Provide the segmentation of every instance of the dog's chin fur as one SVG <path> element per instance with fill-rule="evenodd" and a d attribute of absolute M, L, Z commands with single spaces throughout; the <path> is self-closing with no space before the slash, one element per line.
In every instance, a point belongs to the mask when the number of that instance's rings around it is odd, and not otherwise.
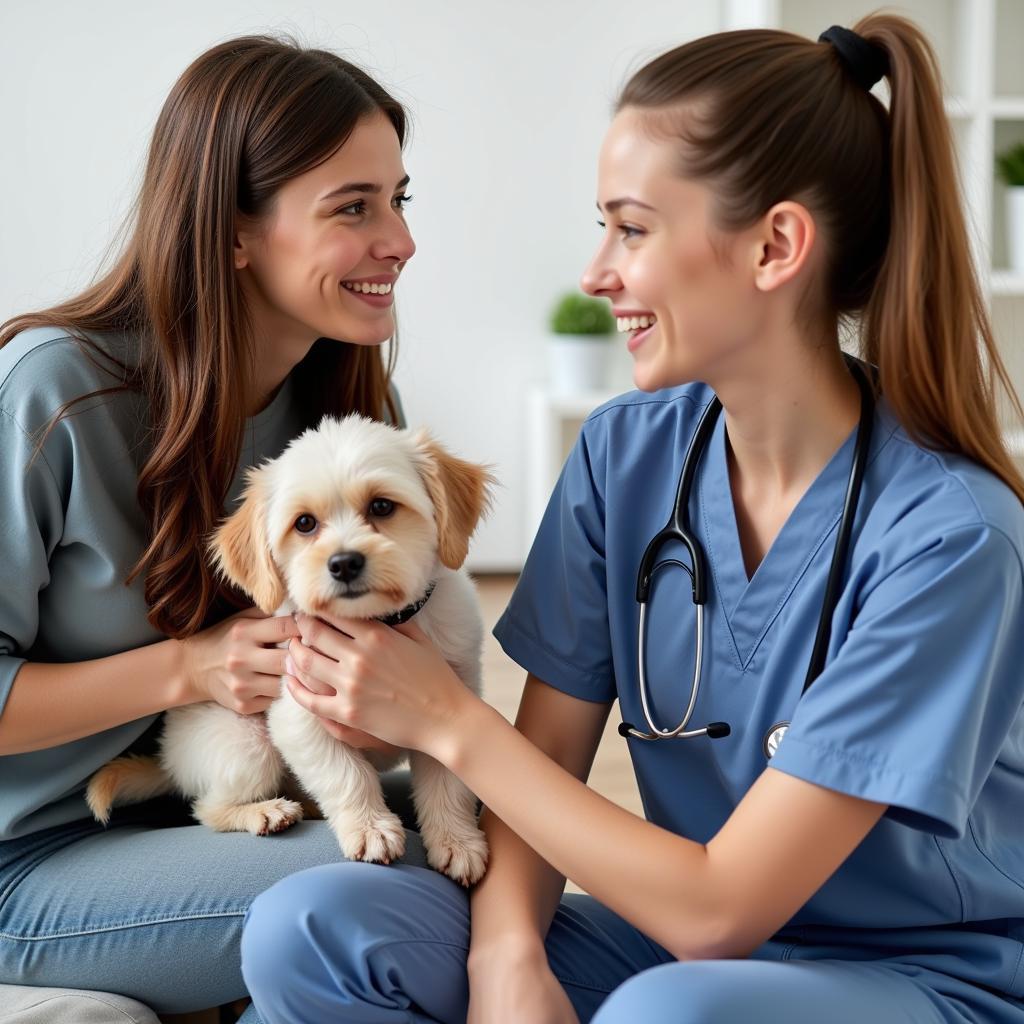
<path fill-rule="evenodd" d="M 396 601 L 394 593 L 381 594 L 372 591 L 357 597 L 338 596 L 303 607 L 294 601 L 297 610 L 313 615 L 327 614 L 342 618 L 369 619 L 381 619 L 400 611 L 419 600 L 426 593 L 428 584 L 424 586 L 417 596 L 399 596 Z"/>
<path fill-rule="evenodd" d="M 339 421 L 329 417 L 294 440 L 280 457 L 250 471 L 240 507 L 217 529 L 209 549 L 219 573 L 244 590 L 266 615 L 300 610 L 310 614 L 365 619 L 384 617 L 420 600 L 432 583 L 436 587 L 415 619 L 467 686 L 479 694 L 483 626 L 473 585 L 461 567 L 471 535 L 486 508 L 493 479 L 485 468 L 454 457 L 424 433 L 413 434 L 356 415 Z M 386 862 L 402 856 L 406 834 L 399 819 L 385 806 L 376 767 L 390 767 L 396 759 L 361 753 L 330 734 L 284 690 L 265 715 L 240 716 L 212 702 L 168 710 L 158 762 L 119 757 L 90 779 L 86 797 L 97 819 L 106 820 L 112 806 L 176 789 L 192 799 L 197 819 L 219 831 L 246 830 L 260 834 L 283 830 L 302 818 L 301 797 L 311 797 L 336 833 L 345 857 Z M 481 878 L 488 859 L 486 841 L 476 824 L 476 798 L 457 778 L 430 758 L 412 751 L 413 798 L 429 863 L 465 886 Z M 367 592 L 345 598 L 330 570 L 332 556 L 343 552 L 363 555 L 363 571 L 346 586 Z M 373 499 L 392 501 L 395 511 L 382 516 Z"/>

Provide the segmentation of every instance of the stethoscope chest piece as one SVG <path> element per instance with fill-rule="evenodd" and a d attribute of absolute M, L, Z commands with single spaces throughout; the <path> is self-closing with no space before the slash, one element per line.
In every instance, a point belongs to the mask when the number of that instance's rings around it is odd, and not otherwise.
<path fill-rule="evenodd" d="M 790 724 L 787 720 L 775 724 L 767 731 L 763 739 L 763 751 L 766 759 L 770 760 L 776 752 Z"/>

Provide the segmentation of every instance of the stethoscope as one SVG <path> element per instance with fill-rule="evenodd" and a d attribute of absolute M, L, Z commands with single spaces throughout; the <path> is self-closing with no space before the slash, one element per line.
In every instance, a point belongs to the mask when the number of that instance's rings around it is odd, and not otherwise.
<path fill-rule="evenodd" d="M 727 722 L 712 722 L 700 729 L 685 731 L 697 701 L 702 671 L 704 628 L 704 608 L 707 598 L 707 569 L 704 551 L 691 532 L 689 520 L 689 501 L 697 468 L 722 407 L 716 396 L 705 409 L 689 445 L 680 476 L 673 512 L 667 524 L 647 545 L 639 567 L 636 597 L 640 607 L 638 634 L 638 669 L 641 704 L 650 732 L 644 732 L 627 722 L 620 723 L 618 729 L 620 736 L 646 740 L 688 738 L 706 735 L 712 739 L 727 737 L 732 730 Z M 695 667 L 689 703 L 682 721 L 673 729 L 660 729 L 654 721 L 650 706 L 646 673 L 646 611 L 653 574 L 668 565 L 680 566 L 690 575 L 696 614 Z M 859 362 L 847 355 L 847 362 L 860 388 L 861 408 L 855 448 L 842 514 L 818 623 L 816 636 L 801 695 L 805 692 L 824 667 L 831 630 L 831 621 L 839 596 L 852 528 L 864 476 L 873 425 L 875 401 L 873 385 Z M 689 551 L 692 569 L 677 558 L 657 561 L 659 550 L 670 541 L 680 541 Z M 765 734 L 763 746 L 766 757 L 771 757 L 788 727 L 789 722 L 778 722 Z"/>

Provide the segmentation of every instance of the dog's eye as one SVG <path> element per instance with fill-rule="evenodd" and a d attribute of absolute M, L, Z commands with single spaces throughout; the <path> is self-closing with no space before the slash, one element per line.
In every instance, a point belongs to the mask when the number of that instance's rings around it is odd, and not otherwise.
<path fill-rule="evenodd" d="M 305 534 L 313 533 L 317 526 L 317 522 L 315 518 L 308 514 L 302 514 L 296 520 L 293 527 L 299 532 Z"/>
<path fill-rule="evenodd" d="M 393 514 L 396 505 L 391 500 L 384 498 L 376 498 L 371 501 L 369 508 L 370 514 L 377 518 L 385 518 Z"/>

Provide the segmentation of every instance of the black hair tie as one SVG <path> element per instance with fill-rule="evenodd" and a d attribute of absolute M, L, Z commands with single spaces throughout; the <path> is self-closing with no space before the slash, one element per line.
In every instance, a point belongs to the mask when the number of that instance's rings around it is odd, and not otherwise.
<path fill-rule="evenodd" d="M 861 87 L 868 91 L 884 76 L 889 72 L 889 63 L 887 54 L 881 47 L 870 42 L 850 29 L 837 25 L 833 25 L 818 37 L 818 42 L 827 42 L 833 45 L 850 74 Z"/>

